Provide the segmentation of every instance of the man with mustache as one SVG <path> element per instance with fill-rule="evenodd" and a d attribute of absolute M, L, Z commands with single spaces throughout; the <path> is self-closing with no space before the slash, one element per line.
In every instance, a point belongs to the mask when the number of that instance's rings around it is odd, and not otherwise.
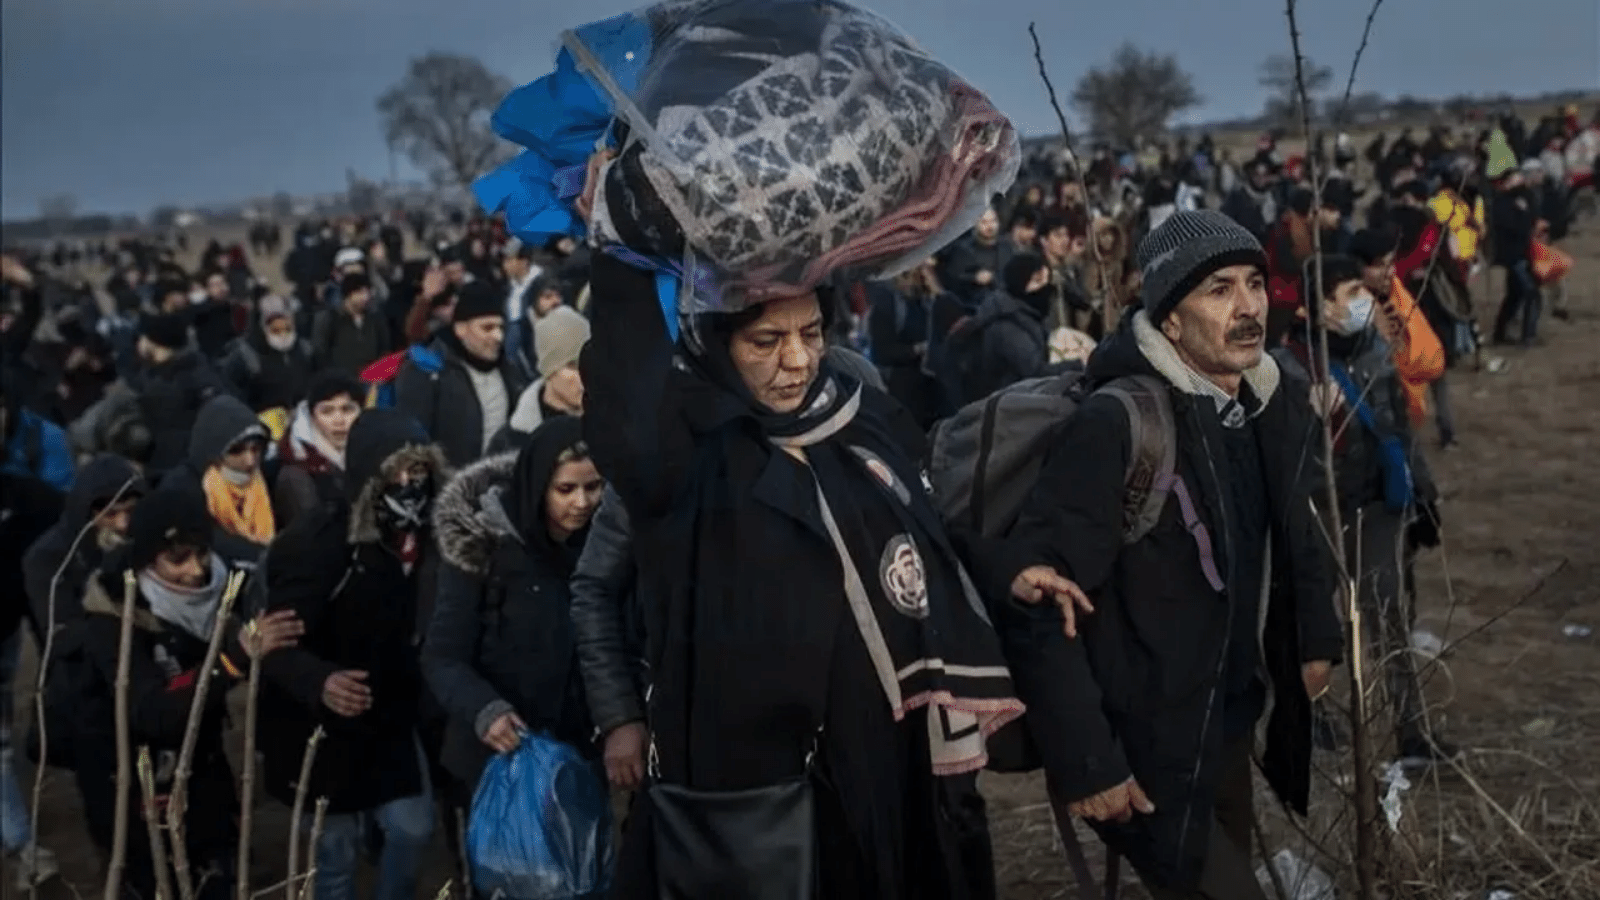
<path fill-rule="evenodd" d="M 1088 820 L 1111 848 L 1129 859 L 1155 898 L 1262 899 L 1251 865 L 1251 759 L 1256 722 L 1272 700 L 1263 771 L 1280 797 L 1303 814 L 1308 802 L 1312 699 L 1323 692 L 1343 641 L 1311 504 L 1317 470 L 1314 419 L 1305 390 L 1293 391 L 1263 350 L 1267 309 L 1266 256 L 1254 235 L 1218 211 L 1177 212 L 1143 240 L 1137 255 L 1143 277 L 1142 308 L 1131 311 L 1088 361 L 1084 384 L 1092 390 L 1116 381 L 1137 395 L 1142 439 L 1162 441 L 1171 474 L 1128 472 L 1131 461 L 1161 457 L 1134 448 L 1129 411 L 1106 391 L 1088 395 L 1054 441 L 1028 505 L 1003 546 L 982 553 L 988 590 L 1014 595 L 1006 615 L 1028 618 L 1029 648 L 1009 658 L 1055 800 Z M 1074 639 L 1051 595 L 1069 610 L 1076 583 L 1096 607 L 1077 621 Z M 1156 475 L 1150 504 L 1129 487 Z"/>

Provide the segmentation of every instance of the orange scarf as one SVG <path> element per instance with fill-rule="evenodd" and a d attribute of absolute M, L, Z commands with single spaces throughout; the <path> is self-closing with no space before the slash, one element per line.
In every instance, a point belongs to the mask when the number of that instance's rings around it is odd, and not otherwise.
<path fill-rule="evenodd" d="M 266 483 L 260 472 L 255 472 L 248 483 L 239 487 L 224 477 L 219 466 L 213 465 L 205 473 L 202 484 L 210 513 L 215 521 L 228 533 L 262 544 L 269 543 L 275 533 L 275 522 Z"/>

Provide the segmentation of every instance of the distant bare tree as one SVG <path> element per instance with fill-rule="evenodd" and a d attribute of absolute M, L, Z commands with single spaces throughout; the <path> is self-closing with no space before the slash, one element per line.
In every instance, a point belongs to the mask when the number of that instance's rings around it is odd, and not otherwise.
<path fill-rule="evenodd" d="M 1270 92 L 1263 113 L 1269 120 L 1283 124 L 1291 124 L 1299 120 L 1299 95 L 1296 83 L 1294 57 L 1280 54 L 1267 57 L 1259 66 L 1258 83 Z M 1302 60 L 1306 96 L 1314 101 L 1333 84 L 1334 73 L 1331 67 L 1317 64 L 1308 58 Z"/>
<path fill-rule="evenodd" d="M 1174 55 L 1143 51 L 1128 42 L 1116 50 L 1108 64 L 1091 69 L 1080 78 L 1071 97 L 1074 107 L 1088 119 L 1094 135 L 1111 140 L 1121 147 L 1133 147 L 1139 138 L 1161 133 L 1172 115 L 1200 104 L 1203 100 L 1194 88 L 1191 76 L 1180 67 Z"/>
<path fill-rule="evenodd" d="M 512 85 L 474 58 L 442 53 L 433 53 L 413 60 L 404 78 L 378 99 L 377 108 L 384 122 L 385 139 L 440 184 L 465 185 L 511 154 L 511 146 L 497 138 L 489 128 L 489 117 Z"/>
<path fill-rule="evenodd" d="M 59 193 L 42 198 L 39 202 L 39 218 L 58 230 L 64 228 L 75 218 L 78 210 L 78 201 L 74 195 L 66 193 Z"/>

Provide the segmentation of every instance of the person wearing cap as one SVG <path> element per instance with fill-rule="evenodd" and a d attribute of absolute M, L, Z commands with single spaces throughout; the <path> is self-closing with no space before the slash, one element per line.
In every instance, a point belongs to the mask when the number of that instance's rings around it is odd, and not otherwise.
<path fill-rule="evenodd" d="M 589 340 L 591 331 L 588 320 L 571 308 L 563 306 L 546 315 L 538 324 L 534 332 L 538 363 L 538 378 L 521 393 L 506 424 L 492 439 L 489 453 L 496 453 L 520 449 L 535 429 L 547 420 L 561 416 L 579 416 L 583 414 L 584 390 L 578 364 L 581 352 Z"/>
<path fill-rule="evenodd" d="M 449 329 L 442 332 L 427 348 L 443 361 L 443 366 L 431 371 L 409 355 L 396 376 L 396 406 L 412 414 L 441 445 L 452 465 L 462 467 L 483 456 L 494 436 L 508 422 L 513 406 L 529 382 L 503 352 L 504 325 L 504 297 L 485 281 L 473 281 L 460 289 Z"/>
<path fill-rule="evenodd" d="M 394 349 L 389 322 L 383 312 L 372 308 L 371 284 L 366 274 L 351 273 L 342 276 L 339 286 L 340 300 L 337 308 L 320 308 L 313 317 L 311 347 L 318 364 L 354 376 Z"/>
<path fill-rule="evenodd" d="M 148 748 L 154 791 L 162 808 L 170 796 L 195 692 L 203 677 L 211 680 L 191 762 L 184 829 L 192 882 L 206 885 L 201 897 L 230 897 L 236 849 L 237 790 L 224 748 L 229 689 L 247 679 L 252 656 L 266 658 L 295 644 L 304 629 L 291 611 L 264 615 L 241 627 L 231 616 L 213 669 L 201 671 L 231 569 L 210 547 L 211 525 L 203 501 L 188 492 L 156 491 L 137 503 L 129 519 L 126 542 L 89 578 L 83 592 L 84 617 L 57 640 L 82 652 L 72 696 L 60 696 L 73 723 L 74 770 L 88 832 L 100 852 L 110 854 L 116 825 L 118 752 L 114 723 L 126 576 L 134 579 L 127 704 L 131 751 Z M 131 787 L 123 871 L 124 896 L 156 897 L 156 877 L 143 820 L 139 787 Z"/>
<path fill-rule="evenodd" d="M 304 396 L 312 374 L 317 366 L 311 343 L 300 336 L 295 325 L 293 307 L 288 299 L 274 295 L 266 295 L 257 304 L 257 325 L 235 340 L 220 365 L 224 377 L 239 390 L 246 403 L 257 412 L 277 409 L 292 410 Z"/>
<path fill-rule="evenodd" d="M 141 365 L 136 371 L 129 373 L 129 383 L 138 396 L 139 406 L 151 440 L 149 468 L 158 475 L 182 463 L 187 454 L 189 436 L 201 406 L 213 397 L 232 393 L 234 389 L 209 361 L 191 346 L 188 321 L 180 314 L 154 314 L 141 317 L 136 349 Z"/>
<path fill-rule="evenodd" d="M 280 532 L 305 511 L 323 504 L 336 503 L 342 497 L 346 446 L 353 423 L 362 412 L 366 389 L 360 382 L 340 371 L 324 371 L 313 378 L 305 398 L 296 408 L 288 429 L 278 443 L 276 457 L 280 466 L 274 486 L 273 511 Z"/>
<path fill-rule="evenodd" d="M 307 740 L 319 728 L 325 731 L 305 795 L 328 798 L 325 825 L 313 853 L 316 896 L 325 900 L 352 900 L 370 829 L 382 831 L 382 847 L 370 896 L 382 900 L 413 899 L 434 828 L 433 779 L 425 752 L 436 751 L 427 734 L 429 712 L 438 708 L 423 680 L 418 647 L 431 614 L 438 561 L 431 528 L 434 499 L 451 474 L 449 464 L 418 422 L 399 409 L 378 408 L 364 411 L 351 427 L 346 448 L 344 501 L 307 510 L 273 542 L 263 563 L 267 609 L 294 609 L 306 625 L 300 645 L 264 660 L 259 744 L 263 754 L 262 781 L 267 794 L 286 804 L 294 802 Z M 301 833 L 311 829 L 309 808 Z"/>
<path fill-rule="evenodd" d="M 190 437 L 187 463 L 171 471 L 160 481 L 163 488 L 188 490 L 203 497 L 214 522 L 213 547 L 232 564 L 253 564 L 277 531 L 270 491 L 262 466 L 270 436 L 265 426 L 243 402 L 233 396 L 218 396 L 207 401 L 197 416 Z"/>
<path fill-rule="evenodd" d="M 1011 659 L 1054 797 L 1087 819 L 1111 848 L 1128 859 L 1156 898 L 1262 899 L 1251 861 L 1251 761 L 1257 720 L 1274 697 L 1262 770 L 1279 797 L 1303 815 L 1309 799 L 1312 699 L 1324 691 L 1342 642 L 1323 545 L 1307 499 L 1315 491 L 1320 435 L 1305 392 L 1284 385 L 1276 362 L 1266 354 L 1266 255 L 1252 233 L 1218 211 L 1177 212 L 1139 244 L 1142 308 L 1129 312 L 1089 359 L 1083 381 L 1090 393 L 1050 446 L 1039 481 L 1009 538 L 974 555 L 977 575 L 993 596 L 1015 596 L 1006 614 L 1032 618 L 1037 651 L 1029 662 Z M 1154 410 L 1140 425 L 1144 433 L 1175 444 L 1174 476 L 1153 529 L 1133 542 L 1124 542 L 1127 470 L 1136 453 L 1124 404 L 1098 389 L 1118 380 L 1130 390 L 1170 407 L 1174 423 L 1164 427 Z M 1062 632 L 1063 613 L 1044 596 L 1068 597 L 1081 586 L 1095 611 L 1077 616 L 1075 641 Z"/>
<path fill-rule="evenodd" d="M 1456 757 L 1460 750 L 1439 738 L 1427 720 L 1414 657 L 1409 651 L 1416 620 L 1416 608 L 1403 594 L 1402 537 L 1410 550 L 1439 545 L 1438 493 L 1415 435 L 1403 382 L 1380 321 L 1384 314 L 1367 282 L 1361 261 L 1350 256 L 1324 255 L 1320 296 L 1308 279 L 1306 293 L 1307 322 L 1276 355 L 1290 379 L 1310 392 L 1315 410 L 1329 419 L 1334 437 L 1334 474 L 1338 491 L 1347 570 L 1358 585 L 1368 659 L 1380 661 L 1392 707 L 1397 751 L 1404 764 L 1419 766 Z M 1312 362 L 1318 328 L 1325 326 L 1330 379 L 1325 382 Z"/>

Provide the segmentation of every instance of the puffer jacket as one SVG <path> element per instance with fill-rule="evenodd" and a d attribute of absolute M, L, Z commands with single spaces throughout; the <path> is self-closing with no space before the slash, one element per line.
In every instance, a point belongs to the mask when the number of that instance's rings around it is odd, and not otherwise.
<path fill-rule="evenodd" d="M 468 785 L 475 784 L 492 751 L 480 739 L 498 718 L 514 711 L 532 731 L 542 731 L 589 754 L 596 755 L 576 654 L 568 588 L 571 562 L 526 543 L 504 500 L 518 455 L 492 456 L 463 470 L 442 492 L 435 511 L 435 531 L 442 556 L 434 614 L 427 631 L 422 658 L 424 676 L 449 715 L 441 761 L 448 771 Z M 557 449 L 547 453 L 553 473 Z"/>

